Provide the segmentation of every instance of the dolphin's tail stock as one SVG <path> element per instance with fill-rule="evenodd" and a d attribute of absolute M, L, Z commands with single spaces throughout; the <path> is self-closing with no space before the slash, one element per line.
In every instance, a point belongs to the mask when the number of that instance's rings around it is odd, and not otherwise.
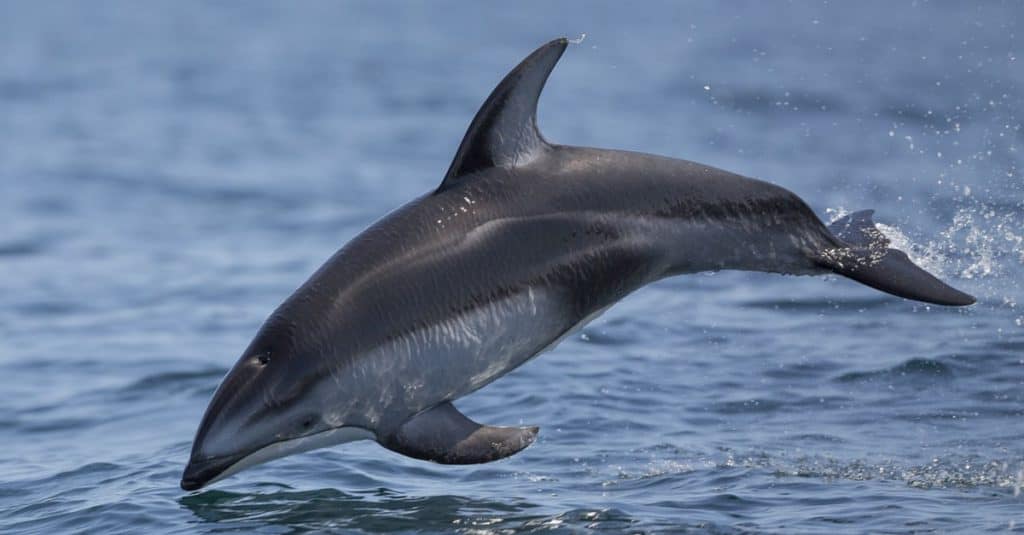
<path fill-rule="evenodd" d="M 912 262 L 904 252 L 888 247 L 890 242 L 872 221 L 873 210 L 863 210 L 840 218 L 828 227 L 833 234 L 848 246 L 825 251 L 818 260 L 820 264 L 837 273 L 884 292 L 909 299 L 947 306 L 964 306 L 976 303 L 974 297 L 951 287 Z"/>

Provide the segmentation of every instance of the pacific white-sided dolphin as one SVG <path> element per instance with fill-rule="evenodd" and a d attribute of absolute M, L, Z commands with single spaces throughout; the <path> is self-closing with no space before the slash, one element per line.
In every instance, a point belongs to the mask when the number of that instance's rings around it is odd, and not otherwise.
<path fill-rule="evenodd" d="M 732 269 L 808 275 L 836 273 L 897 296 L 943 305 L 966 306 L 975 300 L 925 272 L 889 244 L 864 210 L 826 227 L 800 198 L 781 187 L 697 163 L 638 153 L 557 145 L 546 141 L 536 127 L 536 104 L 544 84 L 568 42 L 560 38 L 537 49 L 503 79 L 475 116 L 440 187 L 381 219 L 342 248 L 272 314 L 217 389 L 199 427 L 180 486 L 190 491 L 266 460 L 358 439 L 373 439 L 390 450 L 419 459 L 452 464 L 482 463 L 508 457 L 533 443 L 538 427 L 495 427 L 477 424 L 451 404 L 530 360 L 628 294 L 653 281 L 679 274 Z"/>

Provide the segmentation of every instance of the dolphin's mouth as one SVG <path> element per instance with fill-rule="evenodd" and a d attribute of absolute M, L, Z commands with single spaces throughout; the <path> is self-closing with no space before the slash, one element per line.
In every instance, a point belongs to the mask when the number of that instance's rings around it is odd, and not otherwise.
<path fill-rule="evenodd" d="M 315 449 L 353 441 L 376 438 L 374 433 L 365 428 L 352 426 L 341 426 L 290 439 L 272 443 L 243 453 L 208 457 L 204 458 L 193 456 L 185 468 L 180 484 L 183 490 L 194 491 L 250 467 L 282 457 Z"/>
<path fill-rule="evenodd" d="M 241 454 L 218 456 L 203 459 L 191 458 L 183 473 L 180 485 L 183 490 L 190 491 L 197 490 L 217 479 L 233 465 L 251 454 L 251 452 Z"/>

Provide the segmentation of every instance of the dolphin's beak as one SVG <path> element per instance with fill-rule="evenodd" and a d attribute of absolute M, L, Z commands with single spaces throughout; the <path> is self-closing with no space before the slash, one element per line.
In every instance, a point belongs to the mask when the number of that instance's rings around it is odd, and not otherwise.
<path fill-rule="evenodd" d="M 245 454 L 222 456 L 203 459 L 191 458 L 183 473 L 180 485 L 183 490 L 190 491 L 197 490 L 201 488 L 215 480 L 229 468 L 240 460 L 245 457 Z"/>

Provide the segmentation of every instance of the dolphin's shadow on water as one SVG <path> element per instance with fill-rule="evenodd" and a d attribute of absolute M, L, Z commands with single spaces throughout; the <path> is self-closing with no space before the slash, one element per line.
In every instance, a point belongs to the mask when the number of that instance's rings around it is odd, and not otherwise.
<path fill-rule="evenodd" d="M 478 527 L 501 527 L 518 526 L 545 518 L 538 505 L 515 499 L 504 501 L 485 500 L 449 495 L 425 496 L 406 496 L 385 488 L 357 493 L 347 493 L 331 488 L 304 491 L 282 490 L 266 493 L 246 493 L 212 490 L 181 497 L 178 502 L 204 522 L 215 523 L 232 530 L 257 528 L 266 525 L 285 527 L 295 531 L 334 529 L 348 529 L 372 532 L 416 531 L 443 532 Z"/>

